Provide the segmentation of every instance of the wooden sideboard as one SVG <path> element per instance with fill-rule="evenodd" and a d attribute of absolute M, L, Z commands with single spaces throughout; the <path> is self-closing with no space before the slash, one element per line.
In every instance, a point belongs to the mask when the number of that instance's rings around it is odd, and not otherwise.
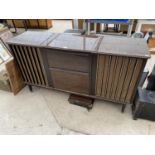
<path fill-rule="evenodd" d="M 124 110 L 126 103 L 132 103 L 137 89 L 137 86 L 144 68 L 147 60 L 151 56 L 148 52 L 147 45 L 143 39 L 139 39 L 114 36 L 83 36 L 76 34 L 66 34 L 68 33 L 59 34 L 47 32 L 34 32 L 28 31 L 11 39 L 7 42 L 20 68 L 25 84 L 32 86 L 34 85 L 63 91 L 84 96 L 101 99 L 123 104 L 122 110 Z"/>

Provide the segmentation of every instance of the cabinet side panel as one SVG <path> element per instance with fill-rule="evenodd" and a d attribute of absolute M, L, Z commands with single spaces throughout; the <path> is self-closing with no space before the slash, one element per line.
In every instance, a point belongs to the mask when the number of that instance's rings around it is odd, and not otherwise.
<path fill-rule="evenodd" d="M 123 88 L 121 92 L 121 95 L 120 100 L 123 102 L 125 102 L 125 98 L 128 92 L 129 85 L 134 71 L 134 69 L 136 62 L 136 58 L 130 58 L 129 63 L 127 68 L 127 72 L 123 86 Z"/>
<path fill-rule="evenodd" d="M 134 94 L 137 88 L 138 83 L 140 79 L 140 76 L 144 68 L 145 62 L 143 59 L 137 58 L 135 66 L 132 77 L 130 83 L 128 90 L 128 92 L 125 99 L 126 102 L 132 102 L 132 97 Z"/>

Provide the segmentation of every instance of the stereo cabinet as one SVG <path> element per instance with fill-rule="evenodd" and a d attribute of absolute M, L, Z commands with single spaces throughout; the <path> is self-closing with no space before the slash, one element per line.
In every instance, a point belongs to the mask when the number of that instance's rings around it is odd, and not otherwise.
<path fill-rule="evenodd" d="M 113 36 L 83 36 L 76 34 L 66 34 L 68 33 L 59 34 L 47 32 L 34 32 L 28 31 L 11 39 L 7 42 L 16 61 L 17 61 L 25 83 L 30 86 L 39 86 L 63 91 L 84 96 L 106 100 L 122 104 L 122 110 L 124 110 L 126 103 L 132 103 L 134 99 L 138 83 L 140 79 L 147 60 L 151 56 L 149 55 L 146 42 L 142 39 Z"/>

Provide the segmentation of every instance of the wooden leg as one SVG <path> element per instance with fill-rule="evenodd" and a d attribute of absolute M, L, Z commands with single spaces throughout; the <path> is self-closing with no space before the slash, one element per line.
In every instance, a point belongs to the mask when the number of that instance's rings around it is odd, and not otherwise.
<path fill-rule="evenodd" d="M 135 114 L 133 114 L 133 120 L 137 120 L 137 116 L 136 118 Z"/>
<path fill-rule="evenodd" d="M 33 92 L 32 86 L 30 85 L 28 85 L 30 92 Z"/>
<path fill-rule="evenodd" d="M 124 113 L 126 106 L 126 104 L 123 104 L 122 107 L 121 112 Z"/>
<path fill-rule="evenodd" d="M 135 108 L 135 103 L 132 103 L 131 107 L 132 113 L 134 112 Z"/>

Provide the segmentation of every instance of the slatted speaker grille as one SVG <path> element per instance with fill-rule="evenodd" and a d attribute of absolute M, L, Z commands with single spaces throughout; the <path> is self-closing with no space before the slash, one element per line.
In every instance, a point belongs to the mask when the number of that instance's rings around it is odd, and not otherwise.
<path fill-rule="evenodd" d="M 132 102 L 132 98 L 136 90 L 137 85 L 141 74 L 144 67 L 144 60 L 139 58 L 135 58 L 119 56 L 100 55 L 99 57 L 98 55 L 97 75 L 96 86 L 96 95 L 112 101 L 124 103 Z"/>
<path fill-rule="evenodd" d="M 48 85 L 45 73 L 44 74 L 44 69 L 40 55 L 40 50 L 38 48 L 26 46 L 16 45 L 10 45 L 11 51 L 12 51 L 15 58 L 18 64 L 25 82 L 28 83 L 36 85 L 41 85 L 46 86 Z"/>

